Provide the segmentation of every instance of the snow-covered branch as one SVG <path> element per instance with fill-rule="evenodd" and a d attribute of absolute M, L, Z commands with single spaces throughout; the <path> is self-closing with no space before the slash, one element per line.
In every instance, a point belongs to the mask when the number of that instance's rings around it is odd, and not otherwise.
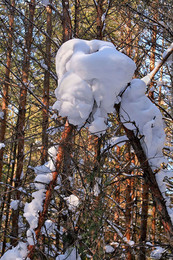
<path fill-rule="evenodd" d="M 168 59 L 173 52 L 173 42 L 166 51 L 163 56 L 163 58 L 159 61 L 158 62 L 155 68 L 148 74 L 144 77 L 141 79 L 146 83 L 144 84 L 149 85 L 151 81 L 154 77 L 155 75 L 163 65 Z"/>

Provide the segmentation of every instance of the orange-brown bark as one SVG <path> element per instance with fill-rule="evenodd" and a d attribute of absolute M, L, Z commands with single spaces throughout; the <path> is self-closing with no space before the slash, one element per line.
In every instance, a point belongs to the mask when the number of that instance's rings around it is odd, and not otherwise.
<path fill-rule="evenodd" d="M 171 241 L 173 241 L 173 227 L 169 214 L 168 214 L 165 201 L 159 188 L 153 171 L 152 170 L 149 164 L 145 154 L 140 143 L 140 141 L 135 135 L 132 131 L 124 127 L 127 136 L 135 152 L 141 167 L 143 171 L 143 175 L 146 183 L 151 189 L 152 196 L 155 203 L 157 212 L 160 214 L 163 226 Z"/>
<path fill-rule="evenodd" d="M 72 38 L 72 29 L 71 20 L 69 12 L 69 0 L 62 0 L 63 12 L 62 22 L 63 28 L 63 42 L 67 42 L 66 41 Z"/>
<path fill-rule="evenodd" d="M 10 13 L 9 18 L 9 30 L 8 35 L 7 52 L 7 56 L 5 74 L 5 81 L 3 86 L 2 105 L 3 119 L 0 120 L 1 124 L 0 135 L 0 143 L 4 143 L 5 137 L 6 128 L 7 122 L 7 115 L 8 103 L 9 93 L 8 95 L 9 90 L 10 74 L 11 62 L 12 44 L 12 38 L 14 19 L 14 12 L 15 0 L 12 0 L 11 3 Z M 2 147 L 0 150 L 0 180 L 1 182 L 3 163 L 3 158 L 4 150 Z"/>
<path fill-rule="evenodd" d="M 29 4 L 29 20 L 27 20 L 27 26 L 25 36 L 25 50 L 23 63 L 22 70 L 22 85 L 20 90 L 19 103 L 18 121 L 17 126 L 17 139 L 18 143 L 17 162 L 16 174 L 15 183 L 15 188 L 17 189 L 20 185 L 20 181 L 23 168 L 24 152 L 24 134 L 25 120 L 26 106 L 27 92 L 27 88 L 24 86 L 28 83 L 29 69 L 30 58 L 31 48 L 32 38 L 33 24 L 35 8 L 35 0 L 31 0 Z M 14 245 L 18 244 L 17 243 L 18 233 L 18 223 L 19 211 L 17 210 L 13 210 L 12 213 L 12 231 L 11 235 L 12 235 L 11 243 Z M 16 189 L 15 199 L 19 200 L 20 198 L 20 192 Z"/>
<path fill-rule="evenodd" d="M 66 148 L 66 147 L 68 144 L 68 142 L 71 137 L 72 132 L 74 128 L 73 126 L 67 123 L 66 124 L 66 125 L 63 133 L 61 139 L 59 146 L 57 155 L 56 160 L 56 171 L 52 173 L 53 178 L 51 182 L 49 184 L 47 189 L 46 194 L 45 200 L 43 206 L 43 210 L 44 211 L 40 212 L 38 223 L 38 227 L 35 229 L 36 239 L 38 239 L 41 231 L 41 229 L 46 219 L 47 214 L 53 190 L 57 180 L 58 175 L 60 172 L 63 161 L 64 156 Z M 35 247 L 30 245 L 28 249 L 29 251 L 28 257 L 32 259 L 34 253 Z"/>
<path fill-rule="evenodd" d="M 157 32 L 157 25 L 154 25 L 153 28 L 151 43 L 150 56 L 150 71 L 152 71 L 154 69 L 155 65 L 155 56 L 156 48 Z M 151 82 L 150 87 L 151 91 L 149 91 L 149 97 L 152 99 L 154 99 L 154 91 L 152 89 L 154 86 L 154 82 Z M 152 4 L 154 9 L 157 10 L 157 0 L 156 3 L 154 3 Z M 154 20 L 157 21 L 157 15 L 158 17 L 157 11 L 156 11 L 154 15 Z"/>
<path fill-rule="evenodd" d="M 102 19 L 103 11 L 103 6 L 102 8 L 103 4 L 103 0 L 98 0 L 98 2 L 96 6 L 97 14 L 96 22 L 97 24 L 97 39 L 102 40 L 103 36 L 103 23 Z"/>
<path fill-rule="evenodd" d="M 140 242 L 142 245 L 140 249 L 140 253 L 139 258 L 141 260 L 145 260 L 146 258 L 145 245 L 147 234 L 147 229 L 148 211 L 148 207 L 149 193 L 149 189 L 148 184 L 145 183 L 145 181 L 144 179 L 142 194 L 142 207 L 141 218 L 140 235 Z"/>
<path fill-rule="evenodd" d="M 51 44 L 52 24 L 52 9 L 49 4 L 46 8 L 47 12 L 47 28 L 46 47 L 46 51 L 45 64 L 47 67 L 44 74 L 44 84 L 43 95 L 43 99 L 42 101 L 45 106 L 43 109 L 42 116 L 43 116 L 42 125 L 42 140 L 41 159 L 41 163 L 43 164 L 47 161 L 48 157 L 48 135 L 47 131 L 48 127 L 48 123 L 49 115 L 48 111 L 49 105 L 49 99 L 50 79 L 50 75 L 51 55 Z M 50 5 L 52 1 L 50 0 Z"/>

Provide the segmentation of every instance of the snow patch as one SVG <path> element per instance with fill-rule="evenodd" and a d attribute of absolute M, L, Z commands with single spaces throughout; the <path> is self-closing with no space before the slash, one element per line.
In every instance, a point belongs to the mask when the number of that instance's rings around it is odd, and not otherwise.
<path fill-rule="evenodd" d="M 0 143 L 0 149 L 4 148 L 5 146 L 5 144 L 4 143 Z"/>
<path fill-rule="evenodd" d="M 81 260 L 81 259 L 78 253 L 76 248 L 69 248 L 65 253 L 65 254 L 57 256 L 56 259 L 57 260 Z"/>
<path fill-rule="evenodd" d="M 70 196 L 66 197 L 64 197 L 64 199 L 67 203 L 68 209 L 72 211 L 75 211 L 77 207 L 78 207 L 80 202 L 79 201 L 78 197 L 72 194 Z"/>
<path fill-rule="evenodd" d="M 19 242 L 17 246 L 12 248 L 13 249 L 9 250 L 6 252 L 5 253 L 1 258 L 1 260 L 21 260 L 26 258 L 28 253 L 27 250 L 27 244 L 22 242 Z"/>

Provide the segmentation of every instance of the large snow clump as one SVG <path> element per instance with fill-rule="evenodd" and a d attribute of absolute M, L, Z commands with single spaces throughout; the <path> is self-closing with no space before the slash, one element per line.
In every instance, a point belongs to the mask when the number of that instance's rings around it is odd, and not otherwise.
<path fill-rule="evenodd" d="M 128 57 L 122 53 L 116 50 L 115 46 L 111 43 L 98 40 L 92 40 L 90 41 L 77 39 L 73 39 L 64 43 L 59 50 L 56 57 L 56 70 L 58 77 L 58 88 L 54 91 L 57 99 L 52 109 L 58 110 L 60 115 L 64 117 L 68 116 L 69 123 L 82 127 L 88 120 L 88 124 L 90 132 L 98 134 L 106 129 L 106 123 L 107 114 L 113 112 L 115 103 L 119 103 L 120 99 L 119 95 L 121 91 L 125 89 L 126 85 L 130 82 L 134 73 L 136 66 L 134 62 Z"/>
<path fill-rule="evenodd" d="M 125 127 L 131 130 L 135 130 L 136 134 L 140 134 L 141 141 L 141 145 L 142 145 L 146 155 L 148 157 L 150 165 L 153 169 L 159 167 L 161 163 L 165 160 L 162 151 L 164 145 L 165 139 L 165 135 L 163 125 L 162 115 L 160 111 L 150 100 L 145 94 L 146 88 L 146 84 L 142 80 L 138 79 L 133 79 L 129 86 L 123 94 L 122 97 L 120 109 L 120 116 L 121 120 Z"/>

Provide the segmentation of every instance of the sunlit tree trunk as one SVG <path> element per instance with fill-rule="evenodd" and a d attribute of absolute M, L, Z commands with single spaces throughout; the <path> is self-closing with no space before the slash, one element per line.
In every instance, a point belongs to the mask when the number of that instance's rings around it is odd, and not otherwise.
<path fill-rule="evenodd" d="M 151 41 L 150 58 L 150 71 L 152 71 L 154 69 L 155 65 L 155 58 L 156 48 L 157 32 L 157 25 L 153 25 L 153 28 Z M 153 9 L 155 9 L 156 11 L 154 11 L 154 15 L 153 19 L 157 21 L 158 13 L 157 14 L 157 7 L 158 1 L 154 2 L 152 4 Z M 152 81 L 150 85 L 149 96 L 152 99 L 154 99 L 154 92 L 153 88 L 154 86 L 154 82 Z"/>
<path fill-rule="evenodd" d="M 28 82 L 30 61 L 30 57 L 32 40 L 33 24 L 35 8 L 35 0 L 31 0 L 29 4 L 29 12 L 28 16 L 29 20 L 26 19 L 25 39 L 24 57 L 22 69 L 22 83 L 20 91 L 19 102 L 18 122 L 17 129 L 18 152 L 17 153 L 17 164 L 15 180 L 15 187 L 16 191 L 15 195 L 15 199 L 19 200 L 20 198 L 20 193 L 17 189 L 19 188 L 21 180 L 22 170 L 23 172 L 24 150 L 24 134 L 26 107 L 27 92 L 27 88 L 24 86 L 28 84 Z M 12 213 L 12 228 L 11 237 L 12 235 L 11 241 L 12 245 L 16 245 L 17 244 L 18 232 L 18 226 L 19 210 L 14 210 L 13 208 Z M 27 12 L 26 15 L 27 17 Z"/>
<path fill-rule="evenodd" d="M 75 12 L 74 27 L 74 37 L 78 38 L 79 32 L 79 10 L 80 4 L 79 0 L 75 0 Z"/>
<path fill-rule="evenodd" d="M 9 18 L 9 28 L 8 33 L 7 52 L 7 56 L 5 74 L 5 80 L 3 85 L 2 98 L 2 107 L 3 117 L 0 121 L 1 122 L 0 135 L 0 143 L 4 143 L 5 137 L 6 128 L 7 122 L 7 116 L 8 102 L 9 96 L 8 91 L 9 93 L 10 75 L 11 62 L 12 46 L 12 41 L 13 41 L 12 37 L 14 20 L 14 12 L 15 0 L 11 0 L 11 8 L 8 10 L 10 11 Z M 3 160 L 4 148 L 1 148 L 0 151 L 0 180 L 1 182 L 3 164 Z"/>
<path fill-rule="evenodd" d="M 103 23 L 102 19 L 103 11 L 103 0 L 98 0 L 97 3 L 96 7 L 97 13 L 96 24 L 97 22 L 97 39 L 102 40 L 103 36 Z"/>
<path fill-rule="evenodd" d="M 62 0 L 63 14 L 62 22 L 63 28 L 63 42 L 65 42 L 72 38 L 72 28 L 71 19 L 69 11 L 70 10 L 69 7 L 69 0 Z"/>
<path fill-rule="evenodd" d="M 146 255 L 145 244 L 147 236 L 147 226 L 148 214 L 148 210 L 149 192 L 149 188 L 147 183 L 146 185 L 145 179 L 142 185 L 142 206 L 141 217 L 140 234 L 140 243 L 141 245 L 139 257 L 140 260 L 144 260 L 146 259 Z"/>
<path fill-rule="evenodd" d="M 51 44 L 52 24 L 52 9 L 49 4 L 46 8 L 47 12 L 47 28 L 46 47 L 46 52 L 45 61 L 46 69 L 44 75 L 44 80 L 43 99 L 43 103 L 45 106 L 43 109 L 42 116 L 43 114 L 42 129 L 42 148 L 41 155 L 42 153 L 41 163 L 44 164 L 48 159 L 48 135 L 47 131 L 48 127 L 48 123 L 49 115 L 48 111 L 49 105 L 49 97 L 50 81 L 50 77 L 51 57 Z M 52 0 L 50 0 L 49 2 L 51 5 L 52 1 Z"/>

